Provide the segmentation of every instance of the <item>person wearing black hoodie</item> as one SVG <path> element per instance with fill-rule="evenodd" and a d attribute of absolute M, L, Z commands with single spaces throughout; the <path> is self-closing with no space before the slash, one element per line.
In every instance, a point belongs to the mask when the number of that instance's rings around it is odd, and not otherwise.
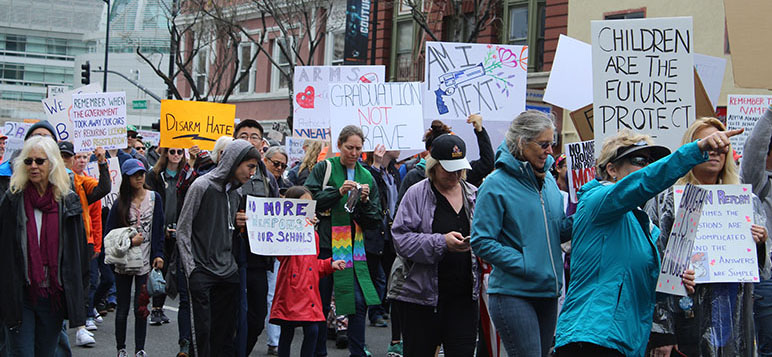
<path fill-rule="evenodd" d="M 177 243 L 181 259 L 188 282 L 194 319 L 195 342 L 197 346 L 197 356 L 205 357 L 213 355 L 236 355 L 232 337 L 235 333 L 239 296 L 239 283 L 238 266 L 233 253 L 233 235 L 237 225 L 244 225 L 243 215 L 237 220 L 237 210 L 241 199 L 239 189 L 243 184 L 247 183 L 254 174 L 260 160 L 259 152 L 246 140 L 234 140 L 225 150 L 216 168 L 193 182 L 189 189 L 178 220 L 177 231 Z"/>

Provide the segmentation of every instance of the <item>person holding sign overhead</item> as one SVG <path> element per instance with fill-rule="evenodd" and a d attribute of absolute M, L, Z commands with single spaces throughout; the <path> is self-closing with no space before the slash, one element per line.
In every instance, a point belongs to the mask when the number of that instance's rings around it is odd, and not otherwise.
<path fill-rule="evenodd" d="M 365 357 L 365 318 L 367 306 L 379 304 L 380 300 L 370 277 L 364 246 L 364 230 L 377 227 L 381 222 L 381 214 L 379 193 L 371 174 L 357 161 L 361 155 L 364 141 L 364 134 L 358 126 L 348 125 L 341 130 L 337 143 L 341 156 L 329 158 L 315 165 L 306 181 L 305 185 L 312 193 L 317 203 L 317 214 L 320 218 L 318 229 L 320 240 L 320 259 L 346 260 L 346 269 L 335 273 L 332 278 L 323 278 L 320 282 L 320 290 L 325 317 L 329 313 L 332 292 L 335 292 L 336 311 L 337 315 L 349 315 L 348 335 L 350 356 Z M 318 338 L 316 348 L 317 355 L 326 355 L 326 334 L 321 333 Z M 319 326 L 321 332 L 325 330 L 326 323 L 322 322 Z"/>
<path fill-rule="evenodd" d="M 554 118 L 538 111 L 530 110 L 520 114 L 512 121 L 504 141 L 497 150 L 496 171 L 487 177 L 480 189 L 471 239 L 471 245 L 476 255 L 493 266 L 488 287 L 490 314 L 509 356 L 547 356 L 552 343 L 557 315 L 557 304 L 563 282 L 563 264 L 560 244 L 571 239 L 571 219 L 565 216 L 562 195 L 552 175 L 548 172 L 554 161 L 552 155 Z"/>
<path fill-rule="evenodd" d="M 693 167 L 708 160 L 710 151 L 728 152 L 731 137 L 739 134 L 744 130 L 719 131 L 699 140 L 682 146 L 671 155 L 666 147 L 654 145 L 650 136 L 624 130 L 605 140 L 596 165 L 597 179 L 586 183 L 578 193 L 579 201 L 574 218 L 571 265 L 571 284 L 557 324 L 556 345 L 557 356 L 601 356 L 644 355 L 651 328 L 657 278 L 660 270 L 660 259 L 655 245 L 660 230 L 651 224 L 647 214 L 640 208 L 649 200 L 672 185 Z M 693 292 L 694 274 L 684 274 L 683 278 L 687 291 Z"/>
<path fill-rule="evenodd" d="M 657 357 L 684 354 L 688 356 L 754 356 L 753 325 L 753 283 L 712 283 L 696 285 L 694 294 L 688 299 L 680 300 L 679 296 L 667 295 L 659 298 L 655 310 L 652 331 L 649 341 L 650 355 Z M 739 184 L 740 180 L 735 162 L 722 151 L 709 151 L 708 161 L 695 166 L 675 184 L 709 185 L 722 184 L 726 185 Z M 676 216 L 672 187 L 649 202 L 646 207 L 652 222 L 662 230 L 656 245 L 663 254 Z M 725 126 L 716 118 L 700 118 L 688 128 L 682 140 L 683 144 L 702 139 L 720 131 L 726 131 Z M 768 278 L 770 268 L 769 251 L 766 227 L 754 224 L 750 233 L 757 245 L 761 275 Z M 764 217 L 760 201 L 754 196 L 754 208 L 757 217 Z M 714 306 L 725 306 L 719 312 Z"/>

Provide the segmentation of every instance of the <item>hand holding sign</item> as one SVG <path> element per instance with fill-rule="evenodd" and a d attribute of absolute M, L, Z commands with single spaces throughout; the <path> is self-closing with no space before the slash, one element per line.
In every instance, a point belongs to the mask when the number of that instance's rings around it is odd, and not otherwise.
<path fill-rule="evenodd" d="M 765 227 L 754 224 L 751 227 L 751 233 L 755 243 L 760 243 L 766 241 L 767 237 L 767 231 Z"/>
<path fill-rule="evenodd" d="M 732 130 L 724 131 L 718 131 L 705 138 L 698 141 L 698 145 L 701 151 L 717 151 L 720 153 L 727 153 L 729 149 L 730 142 L 730 138 L 734 136 L 738 135 L 744 132 L 744 128 Z"/>
<path fill-rule="evenodd" d="M 695 290 L 696 283 L 695 278 L 696 280 L 696 275 L 694 270 L 692 269 L 688 269 L 683 273 L 682 277 L 682 281 L 687 293 L 689 294 L 693 294 Z"/>

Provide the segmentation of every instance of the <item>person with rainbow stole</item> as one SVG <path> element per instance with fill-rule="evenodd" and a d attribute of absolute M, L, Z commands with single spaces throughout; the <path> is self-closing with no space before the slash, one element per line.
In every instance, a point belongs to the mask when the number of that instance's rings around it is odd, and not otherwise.
<path fill-rule="evenodd" d="M 365 321 L 367 306 L 380 304 L 380 299 L 370 278 L 365 251 L 363 230 L 378 226 L 382 218 L 377 187 L 370 173 L 357 161 L 361 155 L 365 135 L 358 126 L 350 125 L 343 128 L 339 134 L 337 144 L 341 156 L 329 158 L 314 166 L 305 184 L 317 202 L 316 208 L 319 221 L 318 226 L 320 259 L 345 260 L 346 268 L 320 280 L 319 289 L 325 316 L 329 313 L 331 297 L 334 290 L 337 315 L 348 315 L 348 343 L 351 356 L 365 356 Z M 317 355 L 326 355 L 326 333 L 319 333 L 316 348 Z M 325 323 L 321 322 L 320 331 L 326 331 Z M 310 290 L 317 288 L 312 286 Z"/>

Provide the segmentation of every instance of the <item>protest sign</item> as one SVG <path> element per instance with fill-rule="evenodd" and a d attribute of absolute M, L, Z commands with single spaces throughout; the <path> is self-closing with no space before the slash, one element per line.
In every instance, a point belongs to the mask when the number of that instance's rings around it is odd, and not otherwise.
<path fill-rule="evenodd" d="M 759 282 L 756 246 L 751 235 L 751 227 L 754 217 L 751 185 L 705 185 L 699 187 L 707 191 L 698 228 L 691 259 L 691 263 L 695 271 L 697 283 L 728 282 Z M 674 186 L 674 202 L 679 202 L 684 194 L 684 186 Z"/>
<path fill-rule="evenodd" d="M 60 94 L 54 95 L 42 100 L 42 102 L 47 119 L 55 129 L 58 140 L 72 141 L 73 122 L 71 114 L 73 104 L 72 99 L 74 94 L 89 93 L 97 93 L 101 92 L 101 86 L 97 84 L 92 84 L 70 91 L 66 91 Z"/>
<path fill-rule="evenodd" d="M 732 147 L 738 154 L 742 155 L 745 142 L 752 131 L 758 119 L 767 109 L 772 103 L 772 96 L 768 95 L 733 95 L 729 94 L 727 104 L 727 128 L 731 130 L 736 129 L 745 128 L 744 132 L 738 135 L 731 137 L 730 140 Z"/>
<path fill-rule="evenodd" d="M 108 158 L 109 173 L 111 181 L 111 190 L 105 197 L 101 199 L 102 207 L 110 209 L 114 203 L 118 200 L 119 189 L 122 181 L 122 177 L 120 169 L 119 159 L 116 157 Z M 87 164 L 84 174 L 99 180 L 99 170 L 98 163 L 95 161 Z"/>
<path fill-rule="evenodd" d="M 577 110 L 569 113 L 573 123 L 581 140 L 585 141 L 594 139 L 594 131 L 593 126 L 594 122 L 593 113 L 593 106 L 594 105 L 590 104 Z"/>
<path fill-rule="evenodd" d="M 269 198 L 259 198 L 247 195 L 247 207 L 246 211 L 247 221 L 247 231 L 250 242 L 250 249 L 253 254 L 274 256 L 317 255 L 313 220 L 316 202 L 311 200 Z"/>
<path fill-rule="evenodd" d="M 594 133 L 598 156 L 605 139 L 623 129 L 627 129 L 650 135 L 661 145 L 668 147 L 674 152 L 680 146 L 681 138 L 688 127 L 695 119 L 692 18 L 688 17 L 646 19 L 591 21 L 593 74 Z"/>
<path fill-rule="evenodd" d="M 331 117 L 335 118 L 331 123 L 332 143 L 337 143 L 339 133 L 342 128 L 348 125 L 356 125 L 361 128 L 365 136 L 363 147 L 363 152 L 372 152 L 377 145 L 384 145 L 387 150 L 399 150 L 424 149 L 422 138 L 423 131 L 421 117 L 422 110 L 421 85 L 416 82 L 390 82 L 388 83 L 338 83 L 329 85 L 329 105 Z M 332 145 L 334 152 L 339 152 L 337 145 Z"/>
<path fill-rule="evenodd" d="M 694 73 L 694 84 L 695 106 L 696 118 L 707 117 L 714 117 L 716 114 L 715 108 L 712 104 L 708 95 L 695 68 Z"/>
<path fill-rule="evenodd" d="M 528 62 L 528 46 L 459 43 L 427 42 L 426 46 L 424 118 L 430 121 L 436 119 L 444 121 L 451 119 L 464 120 L 471 114 L 480 114 L 486 122 L 497 121 L 511 122 L 514 117 L 525 110 L 525 97 Z"/>
<path fill-rule="evenodd" d="M 159 147 L 160 141 L 160 132 L 155 131 L 143 130 L 138 130 L 138 134 L 140 134 L 144 143 L 150 143 L 151 146 Z"/>
<path fill-rule="evenodd" d="M 69 88 L 68 86 L 47 85 L 47 98 L 49 98 L 63 94 L 70 89 Z"/>
<path fill-rule="evenodd" d="M 212 150 L 217 139 L 223 136 L 233 136 L 236 105 L 217 103 L 174 100 L 161 100 L 160 147 L 190 148 L 196 145 L 202 150 Z"/>
<path fill-rule="evenodd" d="M 92 151 L 99 146 L 107 150 L 114 149 L 122 149 L 127 147 L 126 123 L 126 99 L 125 92 L 112 92 L 108 93 L 89 93 L 73 94 L 72 99 L 72 108 L 71 115 L 73 122 L 72 140 L 76 152 Z"/>
<path fill-rule="evenodd" d="M 297 66 L 294 71 L 293 84 L 295 91 L 293 98 L 293 131 L 292 136 L 301 138 L 318 139 L 330 142 L 329 83 L 376 83 L 385 81 L 385 66 Z"/>
<path fill-rule="evenodd" d="M 710 99 L 714 111 L 718 105 L 719 98 L 723 82 L 726 65 L 726 59 L 722 57 L 716 57 L 695 53 L 694 54 L 694 65 L 704 88 Z"/>
<path fill-rule="evenodd" d="M 592 67 L 592 49 L 591 45 L 561 34 L 559 39 L 555 57 L 544 94 L 543 101 L 571 111 L 577 110 L 592 103 L 593 88 Z"/>
<path fill-rule="evenodd" d="M 5 151 L 2 157 L 2 162 L 8 161 L 13 157 L 16 152 L 21 151 L 27 131 L 33 124 L 31 123 L 15 122 L 9 121 L 4 124 L 3 134 L 8 137 L 5 147 Z"/>
<path fill-rule="evenodd" d="M 739 87 L 772 89 L 772 68 L 769 64 L 769 59 L 772 55 L 772 23 L 769 19 L 769 15 L 772 11 L 772 2 L 765 0 L 754 0 L 736 1 L 724 0 L 726 27 L 728 38 L 728 46 L 731 52 L 734 82 Z"/>
<path fill-rule="evenodd" d="M 689 265 L 697 233 L 697 228 L 701 218 L 702 210 L 708 191 L 688 183 L 682 190 L 682 198 L 678 201 L 678 208 L 663 256 L 658 279 L 656 291 L 673 295 L 686 296 L 687 294 L 681 277 Z"/>
<path fill-rule="evenodd" d="M 302 161 L 305 155 L 305 151 L 303 149 L 303 145 L 306 139 L 290 137 L 286 137 L 285 149 L 289 158 L 287 163 L 288 167 L 293 167 L 295 163 Z"/>
<path fill-rule="evenodd" d="M 582 186 L 595 178 L 596 172 L 594 151 L 595 149 L 593 140 L 580 142 L 565 144 L 566 163 L 569 192 L 571 202 L 578 203 L 577 192 Z"/>

